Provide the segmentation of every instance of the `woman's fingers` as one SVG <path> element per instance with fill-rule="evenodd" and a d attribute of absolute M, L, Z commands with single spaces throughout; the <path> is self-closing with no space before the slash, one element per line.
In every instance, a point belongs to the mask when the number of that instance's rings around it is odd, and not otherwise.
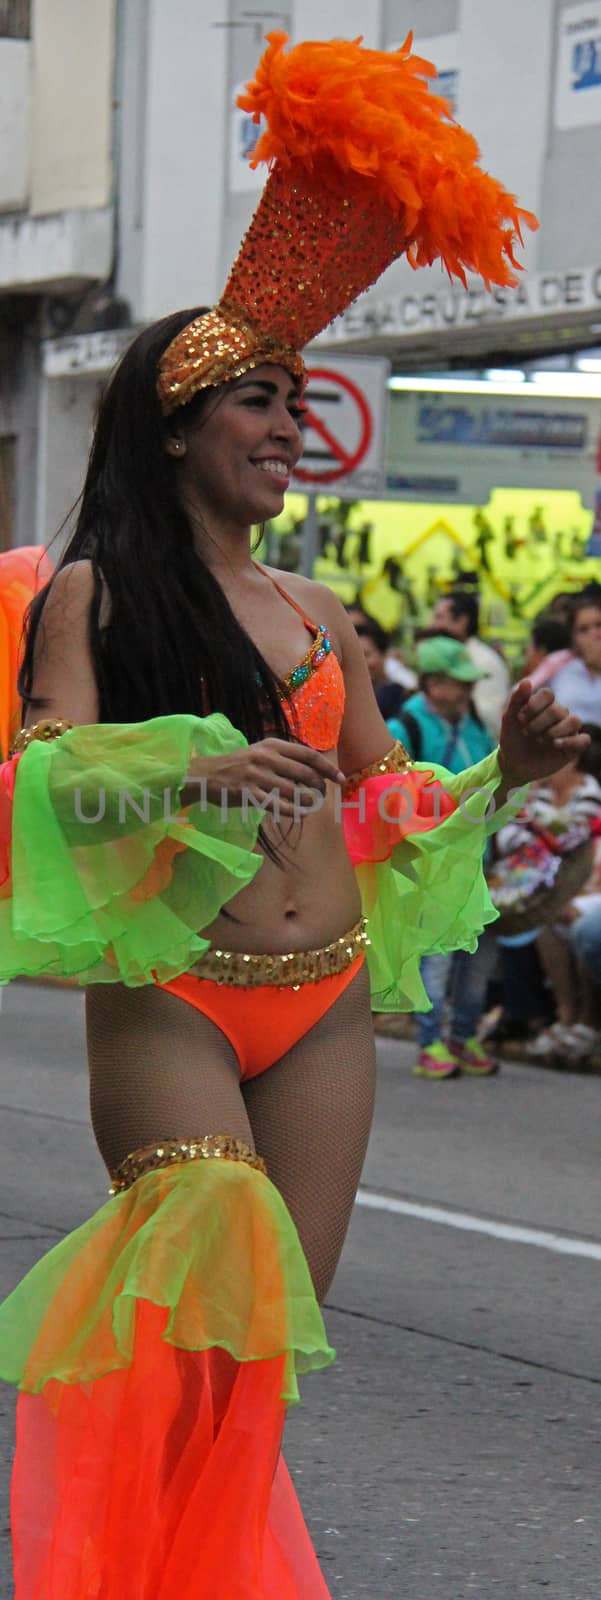
<path fill-rule="evenodd" d="M 527 678 L 521 680 L 512 691 L 507 707 L 507 711 L 516 712 L 528 703 L 533 694 L 531 682 Z"/>
<path fill-rule="evenodd" d="M 529 703 L 520 713 L 519 719 L 523 730 L 533 737 L 550 736 L 554 738 L 578 733 L 581 727 L 580 719 L 570 714 L 567 708 L 556 703 L 550 690 L 542 690 L 533 695 Z"/>
<path fill-rule="evenodd" d="M 579 735 L 582 727 L 581 720 L 576 716 L 563 711 L 563 708 L 556 708 L 561 714 L 557 720 L 555 725 L 552 729 L 552 736 L 555 741 L 574 736 Z M 588 743 L 588 735 L 584 734 L 584 738 Z"/>
<path fill-rule="evenodd" d="M 251 765 L 249 776 L 251 786 L 261 786 L 268 790 L 275 789 L 283 795 L 292 797 L 295 789 L 303 789 L 315 791 L 325 795 L 326 791 L 326 778 L 307 767 L 293 761 L 282 761 L 268 764 L 259 760 Z"/>
<path fill-rule="evenodd" d="M 527 685 L 530 691 L 526 698 L 522 697 L 514 703 L 510 701 L 510 709 L 516 711 L 519 724 L 523 728 L 529 727 L 534 719 L 555 704 L 552 689 L 545 688 L 532 692 L 531 685 Z M 523 684 L 519 684 L 518 689 L 522 688 Z"/>
<path fill-rule="evenodd" d="M 568 719 L 568 715 L 560 708 L 553 705 L 545 708 L 527 722 L 527 734 L 534 738 L 540 738 L 544 736 L 554 736 L 564 726 L 564 721 L 574 719 Z M 566 733 L 576 732 L 578 728 L 577 722 L 574 726 L 566 727 Z"/>
<path fill-rule="evenodd" d="M 328 757 L 321 752 L 298 743 L 276 740 L 269 740 L 264 742 L 266 747 L 272 745 L 277 748 L 277 754 L 287 762 L 293 761 L 301 765 L 304 770 L 308 769 L 328 781 L 342 784 L 345 780 L 344 775 Z"/>
<path fill-rule="evenodd" d="M 325 796 L 328 782 L 340 787 L 345 780 L 336 765 L 322 753 L 290 741 L 269 738 L 248 746 L 222 761 L 217 757 L 203 764 L 203 770 L 195 773 L 191 781 L 203 783 L 210 802 L 223 805 L 224 794 L 228 794 L 231 805 L 243 803 L 246 795 L 258 806 L 265 806 L 274 813 L 296 818 L 318 807 L 321 799 Z"/>
<path fill-rule="evenodd" d="M 309 749 L 303 746 L 274 740 L 262 742 L 251 748 L 249 770 L 255 782 L 262 778 L 271 783 L 287 783 L 317 790 L 325 794 L 327 781 L 340 785 L 344 780 L 344 776 L 332 762 L 320 752 Z"/>
<path fill-rule="evenodd" d="M 590 736 L 586 733 L 578 733 L 570 736 L 564 736 L 554 737 L 553 741 L 556 746 L 564 751 L 569 755 L 577 756 L 591 744 Z"/>

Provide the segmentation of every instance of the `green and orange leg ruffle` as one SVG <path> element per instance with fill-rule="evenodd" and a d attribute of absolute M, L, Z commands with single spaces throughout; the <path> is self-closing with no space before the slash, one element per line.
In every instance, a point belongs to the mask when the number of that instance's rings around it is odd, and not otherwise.
<path fill-rule="evenodd" d="M 298 1236 L 282 1199 L 267 1177 L 244 1159 L 187 1160 L 146 1172 L 41 1260 L 0 1308 L 0 1375 L 20 1388 L 11 1502 L 15 1568 L 15 1600 L 227 1600 L 327 1600 L 327 1593 L 280 1450 L 286 1406 L 298 1398 L 298 1374 L 326 1365 L 333 1359 Z"/>

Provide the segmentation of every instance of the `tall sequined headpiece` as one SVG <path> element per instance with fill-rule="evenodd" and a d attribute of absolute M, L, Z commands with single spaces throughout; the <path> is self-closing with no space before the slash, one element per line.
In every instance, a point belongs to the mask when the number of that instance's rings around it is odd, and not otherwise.
<path fill-rule="evenodd" d="M 465 271 L 477 272 L 489 286 L 515 284 L 515 249 L 523 224 L 535 228 L 536 220 L 494 179 L 479 167 L 477 142 L 452 119 L 445 100 L 431 92 L 427 81 L 437 75 L 431 63 L 411 55 L 411 34 L 399 52 L 365 50 L 360 41 L 305 42 L 286 51 L 287 34 L 273 32 L 252 81 L 237 103 L 266 124 L 250 164 L 268 163 L 270 171 L 262 196 L 218 305 L 186 326 L 170 344 L 160 363 L 159 395 L 165 415 L 191 399 L 199 390 L 233 379 L 264 363 L 284 365 L 301 389 L 305 372 L 299 352 L 403 253 L 415 268 L 441 259 L 450 274 L 465 283 Z"/>

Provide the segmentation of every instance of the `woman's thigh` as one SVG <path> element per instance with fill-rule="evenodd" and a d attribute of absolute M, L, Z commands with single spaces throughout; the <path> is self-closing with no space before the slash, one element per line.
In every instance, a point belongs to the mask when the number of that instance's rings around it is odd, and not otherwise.
<path fill-rule="evenodd" d="M 241 1139 L 253 1147 L 252 1132 L 240 1090 L 238 1061 L 232 1046 L 215 1024 L 177 997 L 152 986 L 132 990 L 120 985 L 90 987 L 86 995 L 86 1016 L 92 1123 L 100 1152 L 109 1170 L 113 1172 L 130 1151 L 157 1140 L 223 1133 Z"/>
<path fill-rule="evenodd" d="M 318 1297 L 322 1300 L 332 1281 L 344 1242 L 365 1155 L 372 1120 L 375 1085 L 375 1047 L 369 999 L 369 979 L 365 964 L 334 1005 L 279 1062 L 241 1087 L 257 1150 L 266 1159 L 268 1174 L 285 1199 L 299 1233 L 307 1257 Z"/>

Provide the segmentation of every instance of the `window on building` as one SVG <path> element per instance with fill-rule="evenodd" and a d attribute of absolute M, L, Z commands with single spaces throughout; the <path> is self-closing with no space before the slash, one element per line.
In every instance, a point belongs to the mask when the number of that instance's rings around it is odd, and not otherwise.
<path fill-rule="evenodd" d="M 31 35 L 31 0 L 0 0 L 0 37 L 9 38 L 29 39 Z"/>

